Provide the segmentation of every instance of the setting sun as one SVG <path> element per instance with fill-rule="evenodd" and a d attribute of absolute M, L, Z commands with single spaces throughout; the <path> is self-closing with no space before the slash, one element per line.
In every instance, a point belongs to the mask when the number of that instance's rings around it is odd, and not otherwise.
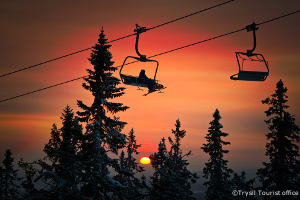
<path fill-rule="evenodd" d="M 150 163 L 151 161 L 149 157 L 143 157 L 140 159 L 140 163 L 146 165 Z"/>

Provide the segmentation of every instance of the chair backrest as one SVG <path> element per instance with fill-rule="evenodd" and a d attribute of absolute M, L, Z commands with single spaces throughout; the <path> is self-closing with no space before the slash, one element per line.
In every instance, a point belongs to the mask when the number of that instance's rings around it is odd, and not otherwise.
<path fill-rule="evenodd" d="M 265 59 L 263 55 L 261 54 L 256 53 L 252 53 L 251 55 L 246 54 L 248 53 L 240 52 L 235 52 L 236 54 L 237 62 L 239 67 L 239 71 L 246 71 L 269 72 L 268 63 Z"/>

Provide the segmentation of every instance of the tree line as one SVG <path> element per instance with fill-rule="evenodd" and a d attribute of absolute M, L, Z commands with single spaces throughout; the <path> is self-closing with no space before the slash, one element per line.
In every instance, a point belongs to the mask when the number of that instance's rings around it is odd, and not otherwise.
<path fill-rule="evenodd" d="M 88 76 L 82 86 L 92 94 L 94 100 L 90 106 L 80 100 L 76 101 L 81 111 L 74 113 L 70 106 L 66 106 L 61 116 L 62 127 L 52 126 L 49 141 L 44 147 L 45 157 L 28 163 L 22 159 L 18 162 L 18 166 L 24 173 L 24 177 L 19 177 L 11 150 L 6 150 L 4 159 L 0 168 L 0 199 L 6 200 L 17 199 L 44 199 L 63 200 L 67 199 L 108 200 L 147 200 L 195 200 L 191 186 L 201 177 L 188 169 L 189 164 L 187 159 L 191 152 L 184 153 L 181 147 L 182 141 L 186 134 L 185 130 L 181 128 L 181 123 L 179 119 L 175 121 L 175 127 L 172 131 L 172 137 L 161 139 L 158 145 L 158 150 L 150 156 L 153 173 L 148 179 L 143 174 L 144 169 L 137 160 L 140 144 L 136 141 L 134 128 L 127 134 L 121 133 L 126 123 L 122 121 L 115 114 L 125 111 L 129 108 L 121 103 L 116 103 L 114 99 L 125 94 L 125 87 L 118 87 L 120 80 L 112 75 L 118 69 L 113 66 L 112 56 L 109 50 L 109 45 L 102 28 L 98 41 L 93 48 L 89 60 L 94 69 L 87 69 Z M 248 180 L 244 171 L 238 174 L 228 167 L 228 161 L 223 157 L 230 152 L 225 147 L 231 143 L 223 140 L 229 134 L 222 131 L 221 116 L 218 108 L 214 113 L 205 138 L 206 142 L 200 148 L 210 156 L 203 169 L 206 191 L 205 196 L 207 200 L 256 199 L 256 196 L 233 196 L 232 191 L 251 191 L 258 189 L 268 192 L 290 190 L 299 192 L 300 188 L 299 128 L 295 123 L 295 118 L 287 110 L 287 89 L 281 80 L 277 84 L 274 94 L 261 102 L 269 106 L 265 113 L 267 117 L 266 123 L 268 127 L 266 151 L 269 161 L 262 163 L 263 167 L 257 170 L 257 178 Z M 266 195 L 263 199 L 297 199 L 297 195 L 284 196 Z M 255 188 L 253 183 L 258 180 L 261 185 Z M 171 146 L 168 150 L 166 142 Z"/>

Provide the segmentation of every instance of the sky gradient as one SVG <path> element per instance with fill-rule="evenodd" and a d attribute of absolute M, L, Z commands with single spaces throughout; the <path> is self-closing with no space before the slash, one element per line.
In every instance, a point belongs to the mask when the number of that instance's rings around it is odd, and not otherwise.
<path fill-rule="evenodd" d="M 117 115 L 129 124 L 123 129 L 126 134 L 134 127 L 138 143 L 142 144 L 140 157 L 146 156 L 155 151 L 161 138 L 171 136 L 176 119 L 180 119 L 183 128 L 188 132 L 182 142 L 185 153 L 192 149 L 193 154 L 189 159 L 193 171 L 201 171 L 208 157 L 199 148 L 206 142 L 204 138 L 216 107 L 222 117 L 223 131 L 230 135 L 224 140 L 232 143 L 225 148 L 231 151 L 225 158 L 229 160 L 229 166 L 235 169 L 251 169 L 261 167 L 264 160 L 267 127 L 264 121 L 266 117 L 264 112 L 268 108 L 260 102 L 274 92 L 276 84 L 281 78 L 288 90 L 290 113 L 295 115 L 297 124 L 300 125 L 300 75 L 300 30 L 299 25 L 300 13 L 262 25 L 257 32 L 257 47 L 255 51 L 264 55 L 269 64 L 270 75 L 265 82 L 253 82 L 233 81 L 228 78 L 238 71 L 235 55 L 235 51 L 245 51 L 252 48 L 253 43 L 252 34 L 244 31 L 160 56 L 155 58 L 159 63 L 157 79 L 168 88 L 162 93 L 154 93 L 147 96 L 142 96 L 147 90 L 141 91 L 134 87 L 126 86 L 126 95 L 115 100 L 131 107 L 125 112 Z M 225 1 L 172 0 L 158 1 L 83 1 L 31 1 L 0 1 L 0 49 L 1 55 L 0 66 L 0 75 L 89 47 L 96 43 L 102 26 L 107 38 L 111 40 L 131 34 L 136 24 L 149 28 L 165 22 L 223 2 Z M 42 149 L 49 139 L 52 124 L 56 123 L 61 127 L 60 115 L 65 105 L 70 105 L 74 111 L 78 111 L 76 100 L 82 100 L 86 103 L 92 102 L 92 96 L 80 86 L 84 81 L 80 80 L 0 104 L 0 156 L 2 160 L 5 149 L 10 148 L 17 160 L 22 157 L 26 160 L 38 159 L 44 156 Z M 254 21 L 258 23 L 298 10 L 300 6 L 299 0 L 284 1 L 280 0 L 238 0 L 228 4 L 144 33 L 140 37 L 140 52 L 149 56 L 213 37 L 245 27 Z M 85 69 L 92 67 L 88 60 L 91 51 L 85 52 L 9 76 L 0 78 L 0 98 L 4 99 L 86 75 Z M 112 43 L 110 49 L 116 66 L 120 66 L 127 55 L 135 56 L 134 44 L 135 36 Z M 149 78 L 153 72 L 153 66 L 128 66 L 127 70 L 139 70 L 144 68 Z"/>

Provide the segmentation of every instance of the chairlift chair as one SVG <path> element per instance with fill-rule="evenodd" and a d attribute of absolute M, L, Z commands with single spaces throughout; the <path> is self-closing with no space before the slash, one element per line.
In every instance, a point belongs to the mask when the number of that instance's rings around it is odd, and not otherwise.
<path fill-rule="evenodd" d="M 140 87 L 145 87 L 149 89 L 149 93 L 153 92 L 154 91 L 160 90 L 165 88 L 163 85 L 158 83 L 158 80 L 156 80 L 156 76 L 159 64 L 158 61 L 146 58 L 146 55 L 141 55 L 138 50 L 138 48 L 139 34 L 144 32 L 146 31 L 146 27 L 141 27 L 136 24 L 136 29 L 133 31 L 136 32 L 136 39 L 135 48 L 136 52 L 139 57 L 131 56 L 127 56 L 124 61 L 119 72 L 121 80 L 124 84 L 129 85 Z M 154 78 L 141 78 L 137 76 L 129 75 L 121 73 L 124 66 L 136 62 L 152 62 L 156 63 L 156 67 L 155 71 Z M 135 61 L 128 63 L 126 63 L 126 62 L 128 58 L 131 58 L 135 60 Z"/>
<path fill-rule="evenodd" d="M 250 25 L 246 26 L 247 32 L 252 31 L 253 31 L 254 46 L 253 46 L 252 50 L 247 50 L 247 52 L 235 52 L 239 68 L 239 72 L 238 73 L 231 76 L 230 79 L 233 80 L 255 81 L 265 81 L 269 74 L 269 69 L 268 64 L 263 55 L 262 54 L 254 53 L 252 52 L 255 50 L 256 46 L 256 39 L 255 30 L 258 30 L 258 28 L 254 22 Z M 244 70 L 244 62 L 245 60 L 249 60 L 253 62 L 262 62 L 264 65 L 266 69 L 265 71 L 248 71 Z"/>

